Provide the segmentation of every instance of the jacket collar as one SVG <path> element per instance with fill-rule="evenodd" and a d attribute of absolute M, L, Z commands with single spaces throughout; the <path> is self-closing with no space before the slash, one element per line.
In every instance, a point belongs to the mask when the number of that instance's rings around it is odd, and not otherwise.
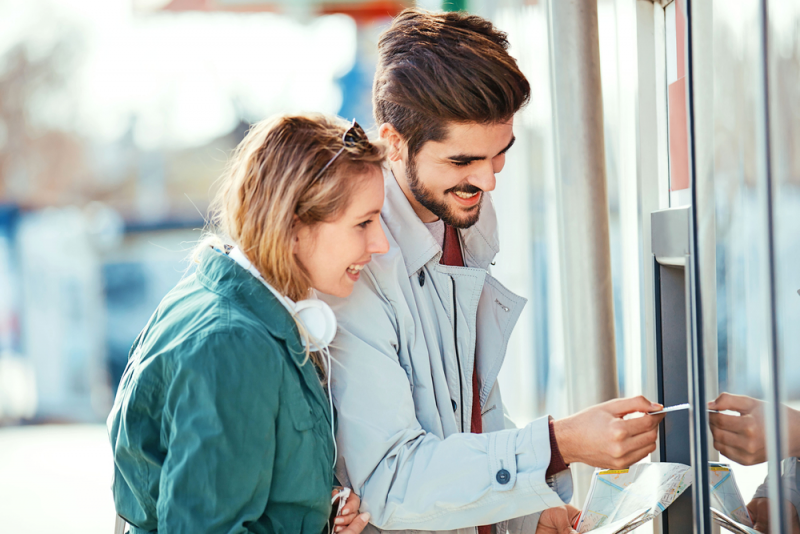
<path fill-rule="evenodd" d="M 385 200 L 381 215 L 384 223 L 401 250 L 409 276 L 415 273 L 423 266 L 435 258 L 437 263 L 442 253 L 441 248 L 425 225 L 416 214 L 390 169 L 384 167 Z M 500 249 L 497 229 L 497 217 L 490 193 L 485 193 L 478 222 L 470 228 L 459 230 L 464 258 L 466 266 L 486 270 Z"/>
<path fill-rule="evenodd" d="M 272 293 L 268 288 L 244 268 L 221 251 L 209 247 L 201 253 L 196 273 L 199 282 L 209 290 L 235 302 L 251 313 L 273 336 L 286 342 L 293 359 L 300 365 L 305 361 L 305 351 L 300 342 L 299 334 L 295 321 L 287 309 Z"/>

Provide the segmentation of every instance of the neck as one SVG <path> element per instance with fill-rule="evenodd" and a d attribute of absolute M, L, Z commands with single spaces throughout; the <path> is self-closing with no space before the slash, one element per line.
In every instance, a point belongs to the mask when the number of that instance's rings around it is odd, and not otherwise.
<path fill-rule="evenodd" d="M 400 187 L 415 213 L 423 223 L 427 223 L 436 222 L 439 218 L 417 201 L 409 186 L 406 173 L 406 166 L 401 160 L 394 162 L 390 162 L 390 166 L 393 176 Z"/>

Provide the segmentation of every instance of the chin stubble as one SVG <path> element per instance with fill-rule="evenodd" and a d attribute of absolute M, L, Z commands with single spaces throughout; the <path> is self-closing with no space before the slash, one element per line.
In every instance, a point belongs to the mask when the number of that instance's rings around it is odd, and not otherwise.
<path fill-rule="evenodd" d="M 406 177 L 409 188 L 417 201 L 432 213 L 449 225 L 455 228 L 464 229 L 471 227 L 478 221 L 483 200 L 483 196 L 477 205 L 469 209 L 467 218 L 460 217 L 457 211 L 452 208 L 446 201 L 437 199 L 434 195 L 419 179 L 414 159 L 410 159 L 406 168 Z M 451 192 L 482 193 L 482 189 L 469 185 L 465 185 L 449 189 L 444 193 L 445 197 Z"/>

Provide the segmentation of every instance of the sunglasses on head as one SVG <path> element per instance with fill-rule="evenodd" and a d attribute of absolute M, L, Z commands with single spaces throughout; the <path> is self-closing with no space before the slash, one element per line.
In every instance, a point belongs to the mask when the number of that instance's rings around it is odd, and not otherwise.
<path fill-rule="evenodd" d="M 328 162 L 316 176 L 315 180 L 322 176 L 325 172 L 342 153 L 345 149 L 354 147 L 363 142 L 368 142 L 368 138 L 362 127 L 353 119 L 351 126 L 345 132 L 342 137 L 343 146 Z"/>

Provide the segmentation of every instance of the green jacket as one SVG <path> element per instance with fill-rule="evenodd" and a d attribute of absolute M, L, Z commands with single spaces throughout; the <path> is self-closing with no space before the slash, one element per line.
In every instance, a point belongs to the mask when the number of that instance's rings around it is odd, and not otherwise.
<path fill-rule="evenodd" d="M 330 513 L 334 457 L 328 401 L 312 362 L 306 360 L 296 327 L 289 313 L 262 283 L 224 254 L 210 248 L 203 253 L 196 273 L 183 280 L 164 298 L 144 332 L 135 341 L 107 423 L 115 462 L 113 489 L 116 511 L 132 525 L 132 532 L 193 533 L 322 533 Z"/>

